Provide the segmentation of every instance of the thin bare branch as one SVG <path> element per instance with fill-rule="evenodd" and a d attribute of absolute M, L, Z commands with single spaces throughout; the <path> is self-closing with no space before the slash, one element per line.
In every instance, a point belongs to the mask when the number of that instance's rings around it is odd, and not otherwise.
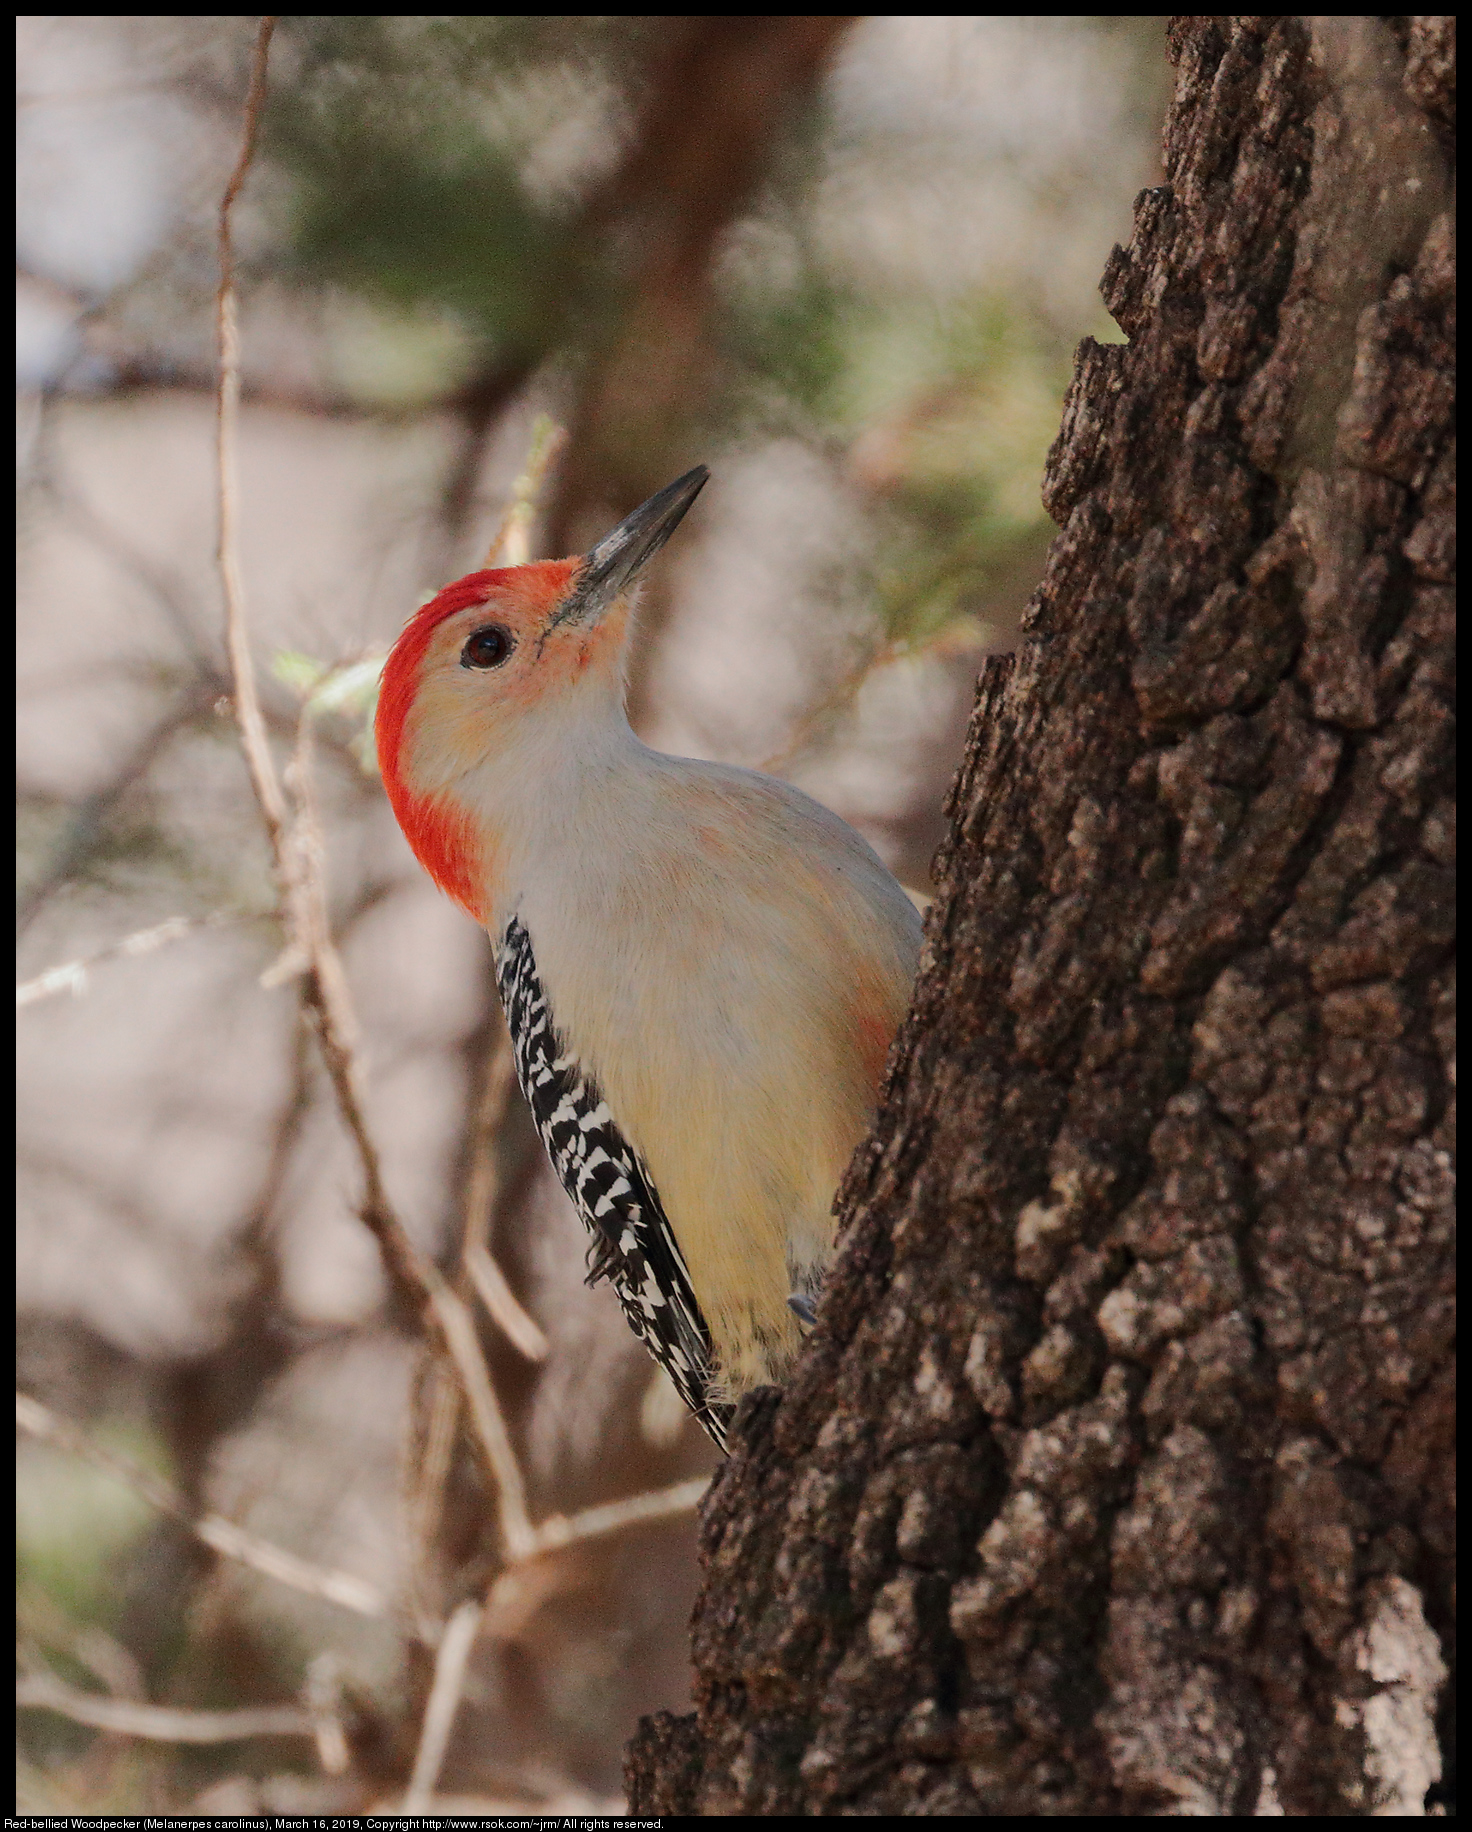
<path fill-rule="evenodd" d="M 887 640 L 880 644 L 849 669 L 800 715 L 782 746 L 762 760 L 758 766 L 765 773 L 779 774 L 808 749 L 822 728 L 849 708 L 871 677 L 906 653 L 904 644 Z"/>
<path fill-rule="evenodd" d="M 142 1699 L 144 1692 L 142 1673 L 136 1658 L 121 1643 L 96 1625 L 77 1623 L 41 1589 L 31 1584 L 17 1590 L 16 1613 L 18 1639 L 60 1650 L 83 1666 L 104 1685 L 111 1696 L 127 1699 Z M 22 1659 L 22 1666 L 38 1664 Z"/>
<path fill-rule="evenodd" d="M 526 1520 L 519 1470 L 506 1443 L 503 1474 L 521 1506 L 521 1519 L 506 1545 L 508 1562 L 484 1604 L 463 1603 L 440 1634 L 435 1675 L 409 1797 L 424 1802 L 432 1795 L 459 1700 L 469 1651 L 481 1626 L 501 1640 L 517 1632 L 555 1589 L 555 1574 L 538 1564 L 544 1553 L 695 1508 L 708 1485 L 705 1477 L 547 1520 L 534 1530 Z M 383 1616 L 386 1605 L 373 1586 L 348 1574 L 316 1567 L 215 1514 L 195 1514 L 168 1483 L 94 1442 L 76 1426 L 28 1395 L 16 1393 L 17 1426 L 26 1433 L 88 1460 L 187 1528 L 212 1549 L 293 1588 L 369 1616 Z M 43 1675 L 26 1680 L 17 1703 L 51 1709 L 96 1728 L 165 1741 L 213 1742 L 266 1734 L 311 1734 L 325 1772 L 340 1773 L 347 1760 L 333 1669 L 315 1664 L 308 1676 L 307 1709 L 275 1708 L 266 1712 L 178 1713 L 76 1693 Z M 505 1431 L 488 1379 L 480 1399 L 494 1422 L 481 1428 L 486 1436 Z M 451 1341 L 472 1325 L 458 1300 L 444 1331 Z"/>
<path fill-rule="evenodd" d="M 493 1319 L 523 1356 L 531 1361 L 543 1361 L 548 1353 L 548 1341 L 542 1329 L 517 1300 L 498 1264 L 483 1246 L 475 1245 L 466 1252 L 466 1269 L 478 1295 Z"/>
<path fill-rule="evenodd" d="M 304 1706 L 313 1723 L 319 1763 L 326 1775 L 342 1775 L 349 1767 L 349 1752 L 342 1720 L 342 1695 L 340 1663 L 332 1651 L 324 1651 L 313 1658 L 309 1664 L 303 1694 Z"/>
<path fill-rule="evenodd" d="M 531 1555 L 538 1546 L 527 1508 L 525 1487 L 495 1391 L 491 1383 L 469 1310 L 431 1265 L 427 1269 L 431 1305 L 439 1333 L 459 1373 L 478 1442 L 486 1456 L 498 1491 L 500 1524 L 507 1557 L 513 1562 Z"/>
<path fill-rule="evenodd" d="M 155 926 L 135 932 L 92 953 L 58 965 L 16 986 L 16 1007 L 20 1008 L 66 992 L 78 998 L 87 988 L 88 973 L 96 966 L 111 960 L 147 954 L 192 932 L 264 919 L 267 914 L 215 912 L 201 917 L 174 916 Z"/>
<path fill-rule="evenodd" d="M 106 822 L 130 789 L 140 782 L 179 733 L 207 712 L 217 690 L 202 677 L 183 690 L 171 707 L 162 713 L 117 768 L 109 781 L 80 801 L 41 875 L 17 893 L 16 932 L 24 931 L 55 892 L 93 858 Z"/>
<path fill-rule="evenodd" d="M 297 814 L 283 854 L 295 936 L 313 966 L 304 983 L 305 1001 L 316 1022 L 322 1050 L 345 1123 L 356 1145 L 366 1184 L 360 1216 L 373 1233 L 391 1279 L 427 1325 L 459 1374 L 475 1435 L 497 1490 L 502 1533 L 509 1557 L 524 1557 L 533 1539 L 523 1480 L 467 1307 L 408 1236 L 394 1212 L 383 1181 L 379 1154 L 365 1117 L 359 1068 L 354 1051 L 356 1024 L 346 979 L 329 930 L 321 865 L 322 844 L 311 787 L 311 723 L 304 714 L 291 776 Z"/>
<path fill-rule="evenodd" d="M 48 463 L 41 470 L 38 482 L 60 512 L 71 521 L 78 534 L 147 592 L 166 619 L 198 675 L 212 679 L 217 694 L 223 686 L 216 658 L 206 653 L 203 636 L 191 616 L 189 588 L 166 565 L 139 548 L 95 510 L 70 484 L 57 477 Z"/>
<path fill-rule="evenodd" d="M 469 1160 L 462 1211 L 461 1256 L 467 1263 L 473 1248 L 486 1246 L 501 1184 L 501 1170 L 497 1149 L 516 1087 L 513 1052 L 507 1029 L 498 1007 L 489 1019 L 487 1045 L 482 1066 L 482 1089 L 470 1127 L 467 1147 Z"/>
<path fill-rule="evenodd" d="M 531 556 L 530 533 L 549 468 L 564 448 L 567 440 L 566 431 L 547 416 L 541 415 L 534 424 L 527 461 L 515 483 L 501 523 L 483 561 L 483 568 L 525 565 Z"/>
<path fill-rule="evenodd" d="M 31 1396 L 16 1391 L 16 1420 L 19 1430 L 90 1462 L 183 1526 L 213 1550 L 290 1587 L 369 1617 L 383 1617 L 387 1606 L 377 1588 L 363 1578 L 310 1563 L 212 1512 L 197 1513 L 168 1482 L 94 1441 L 81 1428 Z M 515 1568 L 562 1547 L 695 1508 L 709 1483 L 701 1476 L 666 1488 L 595 1506 L 570 1516 L 553 1515 L 534 1529 L 526 1518 L 520 1473 L 506 1444 L 507 1478 L 520 1499 L 521 1516 L 514 1539 L 507 1538 L 508 1569 L 497 1586 L 515 1576 Z M 485 1435 L 506 1434 L 489 1381 L 481 1400 L 493 1416 Z M 456 1322 L 446 1325 L 447 1335 L 472 1328 L 467 1312 L 456 1303 Z"/>
<path fill-rule="evenodd" d="M 196 1711 L 107 1698 L 79 1691 L 48 1674 L 30 1674 L 16 1679 L 17 1708 L 49 1710 L 80 1724 L 115 1733 L 153 1741 L 206 1744 L 279 1736 L 316 1736 L 316 1726 L 312 1715 L 298 1706 L 259 1707 L 217 1711 Z"/>
<path fill-rule="evenodd" d="M 463 1273 L 496 1324 L 524 1357 L 533 1361 L 545 1360 L 549 1348 L 545 1334 L 517 1299 L 487 1244 L 502 1180 L 500 1156 L 509 1110 L 517 1094 L 514 1060 L 509 1033 L 498 1011 L 490 1020 L 481 1091 L 467 1139 L 468 1164 L 462 1213 L 461 1262 Z"/>
<path fill-rule="evenodd" d="M 541 1555 L 636 1525 L 688 1511 L 697 1506 L 710 1480 L 700 1476 L 659 1491 L 649 1492 L 589 1508 L 569 1517 L 552 1516 L 537 1529 L 537 1544 L 531 1557 L 510 1566 L 498 1576 L 487 1597 L 482 1631 L 489 1637 L 503 1641 L 517 1637 L 545 1602 L 565 1586 L 565 1567 Z"/>
<path fill-rule="evenodd" d="M 484 1070 L 484 1086 L 470 1130 L 468 1146 L 470 1160 L 464 1197 L 461 1256 L 465 1273 L 493 1320 L 523 1356 L 534 1361 L 544 1360 L 549 1350 L 546 1335 L 517 1299 L 486 1243 L 501 1182 L 497 1151 L 516 1086 L 513 1055 L 506 1027 L 498 1018 L 493 1022 Z"/>
<path fill-rule="evenodd" d="M 662 1490 L 652 1491 L 585 1509 L 571 1516 L 551 1516 L 537 1528 L 537 1551 L 548 1551 L 623 1529 L 629 1526 L 693 1510 L 709 1486 L 709 1476 L 690 1479 Z"/>
<path fill-rule="evenodd" d="M 250 653 L 247 615 L 236 547 L 237 495 L 235 436 L 239 397 L 239 344 L 230 220 L 232 207 L 250 166 L 264 91 L 267 54 L 275 17 L 266 17 L 258 34 L 240 156 L 221 203 L 219 225 L 220 282 L 217 317 L 220 374 L 217 425 L 219 563 L 237 721 L 251 779 L 271 843 L 291 939 L 309 964 L 301 987 L 304 1004 L 312 1016 L 342 1117 L 355 1144 L 365 1181 L 360 1217 L 375 1237 L 390 1282 L 456 1369 L 465 1391 L 471 1422 L 498 1496 L 500 1523 L 509 1557 L 522 1557 L 533 1542 L 524 1486 L 468 1310 L 406 1233 L 387 1196 L 377 1147 L 366 1122 L 356 1048 L 357 1025 L 345 976 L 331 937 L 321 863 L 322 844 L 311 796 L 310 718 L 301 718 L 291 783 L 296 805 L 294 821 L 267 742 Z"/>
<path fill-rule="evenodd" d="M 248 768 L 274 850 L 279 854 L 284 842 L 287 810 L 267 741 L 251 661 L 236 538 L 238 491 L 236 440 L 240 388 L 238 312 L 235 286 L 231 215 L 252 162 L 264 96 L 269 48 L 277 16 L 262 16 L 256 40 L 240 152 L 220 204 L 218 237 L 220 272 L 216 323 L 219 367 L 217 411 L 218 519 L 217 557 L 225 600 L 226 636 L 234 687 L 234 706 Z"/>
<path fill-rule="evenodd" d="M 98 1444 L 74 1424 L 30 1396 L 16 1392 L 16 1423 L 28 1435 L 67 1451 L 100 1468 L 158 1510 L 177 1521 L 213 1550 L 292 1588 L 369 1617 L 382 1617 L 387 1603 L 375 1586 L 360 1578 L 307 1562 L 212 1512 L 197 1513 L 169 1483 Z"/>
<path fill-rule="evenodd" d="M 467 1663 L 482 1620 L 481 1604 L 468 1600 L 457 1607 L 446 1625 L 436 1653 L 435 1669 L 412 1774 L 401 1809 L 407 1814 L 427 1810 L 440 1775 L 453 1722 L 461 1700 Z"/>
<path fill-rule="evenodd" d="M 411 1439 L 409 1488 L 407 1502 L 412 1559 L 410 1601 L 420 1639 L 433 1646 L 439 1634 L 438 1570 L 431 1552 L 437 1546 L 463 1401 L 460 1383 L 437 1356 L 428 1356 L 421 1365 L 421 1379 L 416 1404 L 410 1415 Z"/>

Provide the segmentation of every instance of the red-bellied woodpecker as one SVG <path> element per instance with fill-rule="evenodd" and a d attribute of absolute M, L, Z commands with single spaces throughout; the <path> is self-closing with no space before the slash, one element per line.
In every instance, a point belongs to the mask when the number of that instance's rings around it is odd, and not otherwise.
<path fill-rule="evenodd" d="M 675 529 L 709 475 L 700 466 L 646 502 L 583 557 L 476 572 L 445 588 L 410 620 L 384 667 L 376 726 L 381 772 L 397 818 L 425 870 L 490 934 L 520 1081 L 555 1170 L 592 1236 L 590 1279 L 609 1277 L 631 1324 L 718 1445 L 742 1392 L 783 1375 L 799 1347 L 833 1247 L 833 1192 L 872 1114 L 885 1057 L 907 1002 L 921 944 L 918 912 L 867 844 L 846 824 L 794 787 L 750 770 L 669 756 L 645 747 L 625 718 L 624 665 L 636 575 Z"/>

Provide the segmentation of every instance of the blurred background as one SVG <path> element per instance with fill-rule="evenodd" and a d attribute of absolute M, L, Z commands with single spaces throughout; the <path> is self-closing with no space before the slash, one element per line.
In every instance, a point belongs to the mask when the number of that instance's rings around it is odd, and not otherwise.
<path fill-rule="evenodd" d="M 289 18 L 276 31 L 261 149 L 236 218 L 242 268 L 241 544 L 259 670 L 280 755 L 310 719 L 334 921 L 360 1015 L 371 1121 L 405 1225 L 472 1302 L 539 1519 L 700 1477 L 715 1456 L 625 1328 L 609 1287 L 583 1288 L 585 1241 L 508 1083 L 487 940 L 423 878 L 395 828 L 363 740 L 378 661 L 411 610 L 439 585 L 479 564 L 547 427 L 566 429 L 525 530 L 531 554 L 574 552 L 695 461 L 714 477 L 646 591 L 631 679 L 631 717 L 655 746 L 785 773 L 855 824 L 922 901 L 982 656 L 1009 647 L 1051 533 L 1037 494 L 1079 337 L 1119 342 L 1095 286 L 1155 165 L 1168 80 L 1159 18 Z M 18 21 L 17 433 L 18 483 L 19 1388 L 50 1410 L 18 1435 L 18 1639 L 28 1685 L 186 1713 L 275 1708 L 259 1733 L 200 1743 L 85 1725 L 58 1708 L 19 1714 L 20 1811 L 345 1812 L 398 1805 L 419 1747 L 441 1624 L 499 1570 L 491 1505 L 443 1380 L 387 1297 L 374 1246 L 353 1211 L 360 1178 L 301 1017 L 264 842 L 229 713 L 215 547 L 213 316 L 217 203 L 237 151 L 255 19 L 21 17 Z M 642 1712 L 686 1709 L 695 1523 L 689 1510 L 542 1559 L 518 1609 L 475 1639 L 434 1793 L 441 1804 L 619 1812 L 621 1748 Z M 167 1482 L 186 1514 L 209 1510 L 350 1583 L 336 1602 L 209 1549 L 98 1454 Z M 479 1298 L 470 1265 L 496 1264 L 545 1339 L 511 1340 Z M 315 1737 L 292 1720 L 302 1699 L 319 1703 Z"/>

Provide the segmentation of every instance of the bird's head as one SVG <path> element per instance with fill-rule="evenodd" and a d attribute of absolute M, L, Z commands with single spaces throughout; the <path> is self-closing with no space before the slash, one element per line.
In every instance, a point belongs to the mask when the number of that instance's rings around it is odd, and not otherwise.
<path fill-rule="evenodd" d="M 484 887 L 495 863 L 483 855 L 494 839 L 475 811 L 494 801 L 496 778 L 525 781 L 545 773 L 559 752 L 586 746 L 599 730 L 623 719 L 623 668 L 631 605 L 630 592 L 645 565 L 670 536 L 709 477 L 699 465 L 636 509 L 584 556 L 475 572 L 446 587 L 412 616 L 385 662 L 375 720 L 380 772 L 397 818 L 418 858 L 443 890 L 483 921 Z"/>

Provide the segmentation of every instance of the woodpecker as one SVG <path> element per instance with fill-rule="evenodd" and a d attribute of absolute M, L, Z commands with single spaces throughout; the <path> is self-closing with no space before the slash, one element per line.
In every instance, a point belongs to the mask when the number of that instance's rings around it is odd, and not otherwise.
<path fill-rule="evenodd" d="M 475 572 L 447 586 L 411 617 L 385 663 L 375 723 L 381 773 L 396 817 L 424 869 L 490 936 L 519 1079 L 554 1169 L 591 1235 L 588 1282 L 608 1278 L 632 1327 L 722 1450 L 735 1403 L 750 1387 L 782 1379 L 802 1343 L 833 1247 L 832 1203 L 837 1184 L 872 1115 L 887 1052 L 908 1001 L 922 938 L 917 910 L 863 838 L 794 786 L 748 769 L 660 754 L 637 739 L 625 715 L 625 665 L 638 575 L 677 527 L 709 476 L 700 465 L 648 500 L 583 556 Z"/>

